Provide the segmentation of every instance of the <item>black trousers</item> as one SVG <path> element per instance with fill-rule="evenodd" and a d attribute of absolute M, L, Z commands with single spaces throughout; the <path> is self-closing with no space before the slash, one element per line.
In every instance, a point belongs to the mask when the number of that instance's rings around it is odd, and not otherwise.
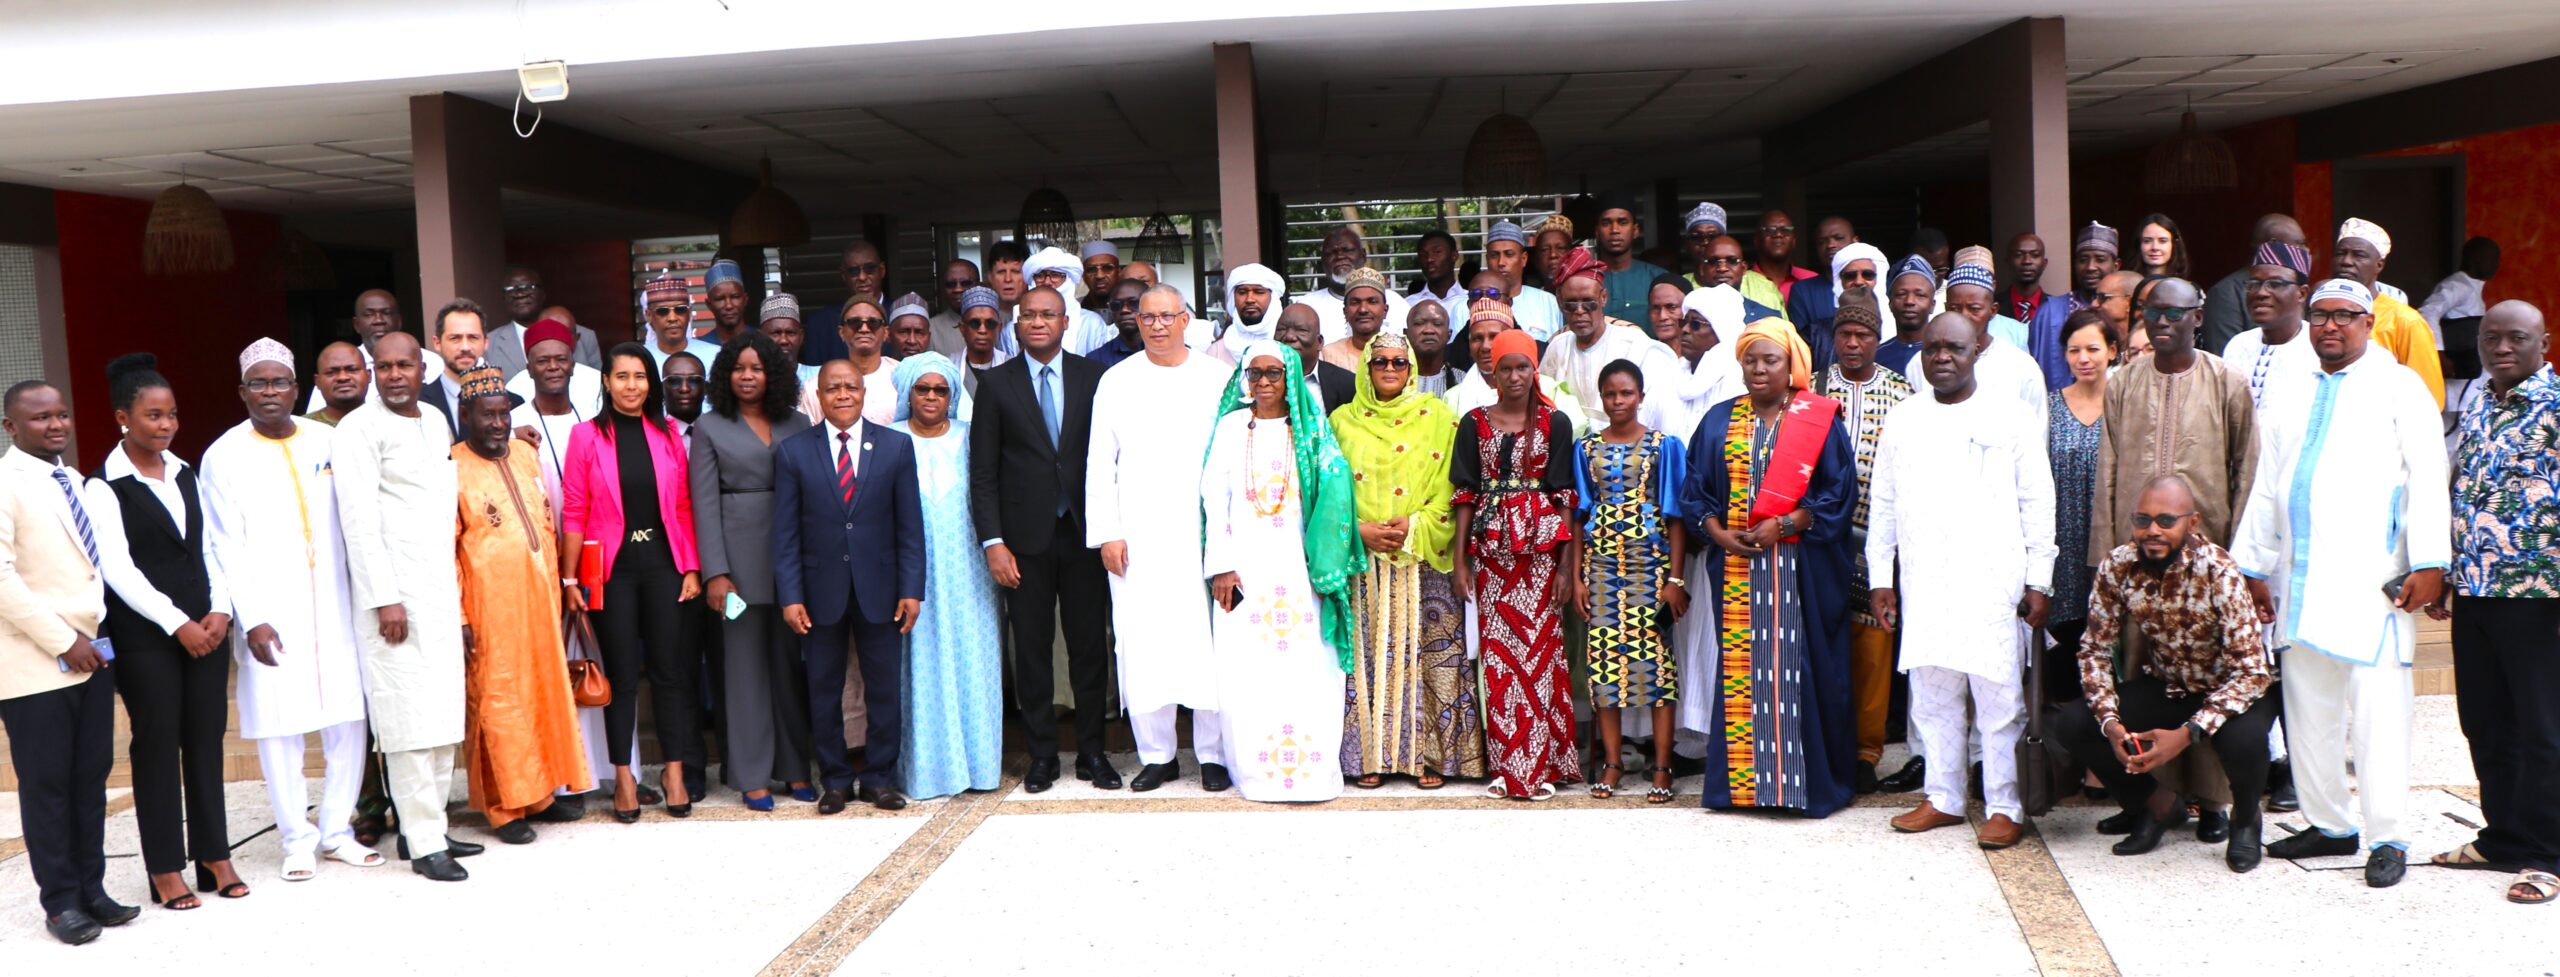
<path fill-rule="evenodd" d="M 146 620 L 117 615 L 109 626 L 119 655 L 110 671 L 124 701 L 131 728 L 130 771 L 144 864 L 150 873 L 180 873 L 191 856 L 198 861 L 218 861 L 230 858 L 224 790 L 223 754 L 231 657 L 227 647 L 191 658 L 177 640 Z"/>
<path fill-rule="evenodd" d="M 2459 721 L 2468 741 L 2478 779 L 2485 824 L 2474 843 L 2485 858 L 2560 873 L 2560 599 L 2458 597 L 2453 602 L 2452 637 Z"/>
<path fill-rule="evenodd" d="M 2083 696 L 2077 658 L 2087 623 L 2085 619 L 2050 625 L 2047 631 L 2055 643 L 2053 647 L 2045 650 L 2039 663 L 2047 702 L 2057 704 L 2080 700 Z"/>
<path fill-rule="evenodd" d="M 2207 740 L 2223 764 L 2232 790 L 2234 823 L 2255 823 L 2268 771 L 2267 733 L 2277 713 L 2276 696 L 2263 694 L 2245 712 L 2228 718 Z M 2145 803 L 2159 785 L 2152 775 L 2127 773 L 2113 751 L 2087 702 L 2064 703 L 2056 716 L 2054 735 L 2079 763 L 2095 773 L 2127 811 Z M 2138 732 L 2169 729 L 2184 724 L 2204 703 L 2203 695 L 2170 697 L 2160 679 L 2139 677 L 2117 686 L 2119 720 L 2127 731 Z"/>
<path fill-rule="evenodd" d="M 1049 550 L 1039 554 L 1015 553 L 1021 585 L 1005 594 L 1014 648 L 1013 677 L 1031 758 L 1055 757 L 1059 751 L 1054 695 L 1055 677 L 1051 649 L 1057 623 L 1063 621 L 1075 711 L 1077 749 L 1080 756 L 1103 756 L 1110 653 L 1105 630 L 1110 614 L 1110 593 L 1098 551 L 1082 547 L 1082 529 L 1063 516 Z"/>
<path fill-rule="evenodd" d="M 85 907 L 88 902 L 105 899 L 103 837 L 106 812 L 105 784 L 112 764 L 113 679 L 111 666 L 92 673 L 85 682 L 64 688 L 0 701 L 0 728 L 6 728 L 17 781 L 25 852 L 47 916 Z"/>
<path fill-rule="evenodd" d="M 804 638 L 802 658 L 807 672 L 813 747 L 823 787 L 843 791 L 857 784 L 874 789 L 893 787 L 904 729 L 903 708 L 904 639 L 894 622 L 870 622 L 850 600 L 842 618 L 832 625 L 814 625 Z M 849 646 L 860 665 L 866 711 L 864 765 L 857 771 L 846 758 L 844 699 Z"/>
<path fill-rule="evenodd" d="M 599 644 L 614 700 L 606 707 L 608 750 L 617 764 L 629 756 L 636 733 L 637 696 L 644 674 L 652 691 L 654 725 L 663 759 L 681 761 L 698 768 L 704 751 L 699 731 L 702 708 L 697 689 L 701 649 L 690 642 L 694 632 L 686 624 L 687 615 L 699 617 L 699 602 L 677 602 L 682 580 L 662 539 L 648 544 L 626 543 L 619 551 L 605 587 L 604 609 L 597 617 Z"/>

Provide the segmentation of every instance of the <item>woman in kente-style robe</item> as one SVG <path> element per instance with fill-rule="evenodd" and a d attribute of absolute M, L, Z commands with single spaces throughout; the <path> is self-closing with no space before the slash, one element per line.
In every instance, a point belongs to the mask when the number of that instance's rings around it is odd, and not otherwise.
<path fill-rule="evenodd" d="M 1684 512 L 1705 548 L 1713 576 L 1699 583 L 1700 613 L 1714 616 L 1720 645 L 1715 675 L 1685 677 L 1682 726 L 1704 732 L 1716 743 L 1707 760 L 1702 806 L 1794 808 L 1811 817 L 1824 817 L 1851 803 L 1857 743 L 1849 689 L 1847 594 L 1852 578 L 1848 541 L 1856 495 L 1854 450 L 1839 420 L 1839 404 L 1810 393 L 1810 356 L 1800 337 L 1781 321 L 1755 323 L 1736 341 L 1748 393 L 1711 408 L 1702 422 L 1682 492 Z M 1783 365 L 1767 362 L 1772 345 L 1783 357 Z"/>

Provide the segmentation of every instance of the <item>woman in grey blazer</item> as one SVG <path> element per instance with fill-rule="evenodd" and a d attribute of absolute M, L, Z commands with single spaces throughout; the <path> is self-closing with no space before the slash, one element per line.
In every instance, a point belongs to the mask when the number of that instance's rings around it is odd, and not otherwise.
<path fill-rule="evenodd" d="M 776 603 L 771 550 L 773 446 L 812 425 L 797 409 L 799 379 L 777 344 L 761 331 L 749 330 L 728 341 L 711 366 L 708 392 L 711 410 L 701 415 L 690 431 L 690 477 L 700 561 L 708 607 L 721 619 L 724 670 L 725 780 L 744 795 L 750 810 L 772 810 L 771 783 L 787 782 L 795 799 L 812 803 L 809 703 L 797 637 L 782 624 Z M 733 619 L 726 614 L 732 595 L 746 606 Z"/>

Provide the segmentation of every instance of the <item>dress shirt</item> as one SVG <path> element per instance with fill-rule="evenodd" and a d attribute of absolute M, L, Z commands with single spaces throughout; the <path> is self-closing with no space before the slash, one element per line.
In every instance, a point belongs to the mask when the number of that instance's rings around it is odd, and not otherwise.
<path fill-rule="evenodd" d="M 2134 543 L 2116 547 L 2097 571 L 2078 659 L 2081 681 L 2089 706 L 2102 726 L 2119 718 L 2114 651 L 2128 619 L 2150 644 L 2140 671 L 2161 680 L 2169 697 L 2205 696 L 2191 721 L 2210 735 L 2230 717 L 2245 711 L 2271 686 L 2272 676 L 2246 578 L 2228 552 L 2199 536 L 2192 536 L 2167 567 L 2155 574 L 2142 566 Z"/>
<path fill-rule="evenodd" d="M 2479 406 L 2463 414 L 2455 457 L 2451 496 L 2455 544 L 2450 584 L 2456 594 L 2475 597 L 2560 598 L 2560 554 L 2555 554 L 2554 541 L 2560 538 L 2560 378 L 2548 364 L 2501 396 L 2483 384 Z"/>

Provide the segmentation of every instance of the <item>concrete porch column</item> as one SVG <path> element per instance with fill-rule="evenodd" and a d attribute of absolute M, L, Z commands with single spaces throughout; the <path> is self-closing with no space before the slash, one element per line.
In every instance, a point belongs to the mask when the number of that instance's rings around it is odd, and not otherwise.
<path fill-rule="evenodd" d="M 1259 137 L 1252 46 L 1246 43 L 1213 44 L 1221 238 L 1220 246 L 1225 269 L 1261 261 L 1262 228 Z"/>

